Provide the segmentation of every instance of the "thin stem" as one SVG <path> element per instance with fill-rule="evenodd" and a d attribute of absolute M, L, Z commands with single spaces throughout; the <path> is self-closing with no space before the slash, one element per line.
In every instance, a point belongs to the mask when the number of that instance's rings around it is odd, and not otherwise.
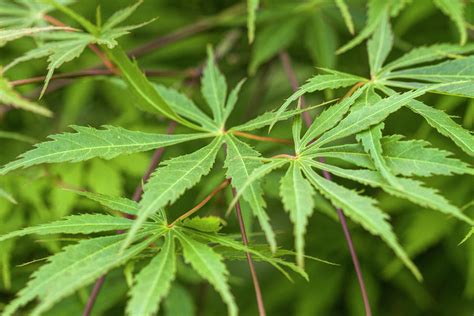
<path fill-rule="evenodd" d="M 336 208 L 337 213 L 340 220 L 340 223 L 347 243 L 354 267 L 357 277 L 364 305 L 365 311 L 366 316 L 372 316 L 372 314 L 366 288 L 357 254 L 354 246 L 344 213 L 341 208 Z M 298 85 L 296 80 L 296 85 L 294 85 L 296 77 L 295 73 L 291 65 L 291 61 L 289 55 L 284 51 L 281 60 L 293 89 L 296 92 Z M 358 88 L 364 84 L 364 82 L 359 82 L 351 88 L 348 92 L 345 97 L 349 96 Z M 332 179 L 331 174 L 323 169 L 323 174 L 326 179 L 331 181 Z M 312 122 L 310 119 L 309 121 L 305 119 L 305 122 L 308 128 Z M 324 162 L 324 158 L 322 157 L 318 159 L 322 162 Z"/>
<path fill-rule="evenodd" d="M 270 137 L 261 136 L 255 135 L 249 133 L 238 131 L 232 131 L 233 134 L 239 136 L 250 139 L 266 142 L 270 142 L 286 144 L 292 144 L 292 141 L 287 139 L 274 138 Z"/>
<path fill-rule="evenodd" d="M 230 181 L 231 180 L 227 179 L 224 181 L 215 188 L 214 189 L 209 195 L 194 207 L 190 210 L 180 216 L 174 221 L 170 224 L 169 223 L 168 227 L 171 228 L 177 224 L 175 223 L 177 223 L 187 218 L 199 210 L 205 205 L 206 205 L 209 200 L 213 197 L 220 191 L 229 185 Z"/>
<path fill-rule="evenodd" d="M 262 295 L 261 290 L 256 272 L 250 252 L 246 252 L 246 256 L 254 287 L 257 303 L 259 314 L 259 316 L 265 316 L 266 314 Z M 241 211 L 240 203 L 238 201 L 235 205 L 236 215 L 238 219 L 243 243 L 248 248 L 248 240 L 245 225 Z M 237 196 L 237 192 L 235 188 L 232 188 L 233 197 L 235 198 Z"/>

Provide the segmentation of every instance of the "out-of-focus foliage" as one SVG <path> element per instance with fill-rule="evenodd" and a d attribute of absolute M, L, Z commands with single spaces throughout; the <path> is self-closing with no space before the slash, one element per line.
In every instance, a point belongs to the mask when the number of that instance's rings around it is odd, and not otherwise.
<path fill-rule="evenodd" d="M 5 316 L 17 313 L 53 315 L 82 314 L 95 279 L 108 273 L 91 315 L 221 315 L 257 315 L 257 306 L 245 253 L 253 255 L 267 315 L 365 315 L 359 287 L 335 207 L 344 211 L 361 265 L 373 315 L 471 315 L 474 311 L 473 163 L 474 1 L 455 0 L 407 0 L 205 1 L 0 0 L 0 310 Z M 239 200 L 250 243 L 248 247 L 241 243 L 239 223 L 232 209 Z M 162 161 L 143 186 L 143 198 L 136 197 L 150 162 L 159 154 Z"/>

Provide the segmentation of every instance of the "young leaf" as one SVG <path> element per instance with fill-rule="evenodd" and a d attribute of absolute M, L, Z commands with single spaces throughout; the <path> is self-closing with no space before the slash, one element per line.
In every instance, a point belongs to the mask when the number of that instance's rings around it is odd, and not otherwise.
<path fill-rule="evenodd" d="M 223 221 L 220 217 L 214 216 L 210 216 L 202 217 L 196 216 L 192 218 L 188 218 L 183 221 L 182 226 L 185 227 L 197 230 L 203 232 L 213 232 L 215 233 L 219 231 L 222 227 Z"/>
<path fill-rule="evenodd" d="M 378 27 L 369 41 L 367 45 L 371 77 L 374 78 L 378 73 L 391 50 L 393 43 L 393 36 L 390 25 L 389 21 L 388 12 L 382 17 Z"/>
<path fill-rule="evenodd" d="M 58 234 L 88 234 L 107 231 L 127 229 L 132 225 L 132 220 L 126 218 L 100 214 L 83 214 L 81 215 L 74 215 L 68 216 L 61 220 L 37 226 L 32 226 L 0 236 L 0 242 L 13 238 L 33 234 L 41 235 Z"/>
<path fill-rule="evenodd" d="M 227 168 L 226 176 L 232 179 L 232 185 L 243 197 L 243 199 L 249 203 L 253 213 L 258 219 L 272 250 L 276 251 L 276 244 L 275 235 L 270 225 L 268 216 L 265 211 L 266 204 L 263 198 L 263 191 L 259 181 L 251 181 L 247 188 L 243 187 L 248 181 L 254 170 L 262 166 L 262 162 L 256 159 L 250 159 L 260 157 L 260 153 L 251 148 L 250 146 L 231 135 L 227 135 L 225 140 L 227 145 L 227 155 L 225 163 L 225 168 Z"/>
<path fill-rule="evenodd" d="M 369 154 L 373 161 L 376 168 L 385 179 L 389 183 L 396 188 L 400 189 L 401 187 L 397 179 L 389 168 L 383 155 L 383 151 L 381 143 L 382 135 L 382 130 L 384 127 L 384 123 L 378 123 L 380 124 L 371 127 L 367 130 L 360 133 L 356 136 L 357 140 L 361 143 L 365 151 Z"/>
<path fill-rule="evenodd" d="M 412 140 L 402 141 L 400 134 L 387 137 L 383 137 L 381 141 L 383 153 L 383 157 L 391 171 L 396 175 L 411 176 L 452 175 L 453 174 L 469 174 L 474 175 L 474 170 L 467 164 L 457 159 L 448 157 L 453 153 L 432 147 L 428 147 L 430 143 L 420 140 Z M 375 169 L 373 162 L 360 144 L 349 144 L 322 148 L 315 152 L 314 156 L 332 157 L 346 161 L 360 167 L 371 169 Z"/>
<path fill-rule="evenodd" d="M 53 114 L 51 111 L 35 103 L 24 98 L 18 93 L 15 91 L 8 81 L 0 76 L 0 103 L 20 109 L 28 111 L 42 115 L 50 118 Z"/>
<path fill-rule="evenodd" d="M 176 271 L 176 253 L 174 235 L 170 232 L 166 236 L 165 241 L 159 253 L 153 257 L 147 266 L 140 271 L 136 278 L 136 282 L 131 289 L 129 294 L 130 298 L 127 305 L 127 314 L 137 316 L 149 316 L 158 314 L 160 301 L 166 296 L 170 289 L 172 280 L 174 280 Z"/>
<path fill-rule="evenodd" d="M 376 207 L 373 199 L 363 196 L 358 195 L 357 193 L 339 185 L 320 176 L 309 167 L 306 163 L 302 163 L 302 168 L 308 179 L 318 191 L 331 201 L 336 207 L 340 207 L 352 220 L 358 223 L 371 233 L 380 237 L 391 247 L 396 254 L 410 270 L 418 280 L 423 278 L 420 273 L 398 242 L 396 237 L 388 220 L 388 215 L 384 213 Z"/>
<path fill-rule="evenodd" d="M 183 94 L 179 93 L 179 92 L 161 85 L 156 85 L 155 87 L 161 96 L 170 107 L 179 115 L 200 124 L 204 128 L 208 130 L 214 130 L 218 129 L 217 124 L 195 105 L 193 101 Z"/>
<path fill-rule="evenodd" d="M 353 22 L 352 17 L 349 10 L 347 5 L 344 0 L 336 0 L 335 2 L 339 9 L 346 25 L 346 26 L 351 34 L 354 34 L 355 32 L 354 26 Z"/>
<path fill-rule="evenodd" d="M 57 31 L 73 31 L 74 29 L 67 27 L 49 26 L 44 27 L 33 27 L 29 28 L 11 29 L 6 29 L 0 30 L 0 47 L 5 45 L 8 42 L 27 36 L 32 36 L 38 33 L 44 32 Z"/>
<path fill-rule="evenodd" d="M 254 39 L 255 35 L 255 29 L 256 13 L 259 6 L 259 0 L 247 0 L 247 19 L 248 39 L 249 43 L 252 43 Z"/>
<path fill-rule="evenodd" d="M 131 215 L 136 215 L 138 211 L 138 203 L 132 200 L 125 198 L 121 197 L 113 196 L 91 192 L 74 190 L 67 190 L 82 196 L 99 203 L 103 206 L 112 210 L 119 211 Z"/>
<path fill-rule="evenodd" d="M 467 37 L 466 26 L 466 22 L 464 16 L 464 2 L 461 0 L 434 0 L 435 5 L 438 6 L 441 11 L 450 17 L 452 21 L 456 24 L 460 37 L 460 44 L 463 45 L 466 43 Z"/>
<path fill-rule="evenodd" d="M 105 31 L 113 29 L 116 26 L 128 19 L 143 2 L 143 0 L 139 0 L 134 4 L 128 7 L 115 12 L 102 26 L 101 31 Z"/>
<path fill-rule="evenodd" d="M 227 120 L 233 110 L 238 99 L 238 95 L 241 89 L 241 88 L 245 81 L 245 79 L 242 79 L 234 88 L 229 94 L 225 107 L 223 121 L 224 122 Z"/>
<path fill-rule="evenodd" d="M 97 157 L 105 159 L 111 159 L 119 155 L 132 153 L 150 150 L 156 148 L 168 146 L 192 140 L 212 136 L 209 134 L 197 134 L 165 135 L 126 130 L 120 127 L 106 126 L 102 130 L 94 129 L 89 127 L 71 126 L 77 133 L 66 133 L 49 136 L 53 141 L 44 142 L 36 145 L 36 148 L 20 155 L 19 159 L 9 163 L 0 169 L 0 175 L 19 168 L 23 168 L 44 163 L 73 162 L 77 162 Z"/>
<path fill-rule="evenodd" d="M 69 246 L 59 253 L 50 258 L 48 263 L 44 265 L 34 273 L 32 279 L 25 288 L 20 291 L 17 298 L 10 303 L 3 311 L 3 316 L 8 316 L 13 315 L 18 308 L 37 298 L 40 300 L 39 305 L 32 311 L 30 315 L 38 315 L 46 311 L 55 303 L 82 287 L 92 282 L 104 273 L 117 266 L 122 264 L 148 247 L 148 245 L 154 241 L 156 237 L 147 239 L 131 247 L 118 256 L 118 251 L 123 240 L 123 236 L 116 236 L 100 237 L 82 241 L 75 245 Z"/>
<path fill-rule="evenodd" d="M 209 47 L 208 52 L 208 58 L 206 66 L 203 71 L 203 76 L 201 82 L 201 92 L 205 99 L 213 114 L 214 121 L 220 126 L 223 124 L 223 112 L 224 110 L 227 92 L 227 86 L 225 78 L 219 70 L 217 66 L 214 61 L 214 56 L 212 51 Z"/>
<path fill-rule="evenodd" d="M 176 236 L 183 248 L 183 254 L 186 262 L 190 263 L 195 270 L 205 279 L 209 281 L 221 296 L 228 308 L 228 314 L 231 316 L 237 316 L 238 310 L 234 298 L 231 293 L 227 281 L 228 271 L 222 261 L 222 257 L 207 245 L 197 241 L 188 236 L 183 232 L 175 230 Z"/>
<path fill-rule="evenodd" d="M 175 201 L 188 189 L 198 183 L 202 176 L 207 175 L 210 171 L 214 163 L 218 151 L 222 144 L 222 138 L 218 137 L 208 145 L 190 154 L 180 156 L 164 162 L 162 167 L 158 168 L 152 175 L 144 187 L 144 193 L 139 204 L 139 210 L 133 225 L 129 231 L 122 247 L 124 249 L 129 246 L 135 235 L 149 217 L 154 214 L 160 212 L 160 217 L 165 218 L 162 213 L 162 208 Z"/>
<path fill-rule="evenodd" d="M 295 245 L 297 256 L 297 263 L 301 268 L 304 264 L 304 236 L 306 232 L 306 227 L 308 222 L 308 218 L 312 215 L 314 207 L 314 190 L 310 184 L 302 175 L 301 171 L 297 165 L 291 163 L 291 165 L 284 177 L 281 179 L 280 190 L 280 195 L 282 199 L 285 210 L 289 213 L 290 218 L 294 225 Z"/>

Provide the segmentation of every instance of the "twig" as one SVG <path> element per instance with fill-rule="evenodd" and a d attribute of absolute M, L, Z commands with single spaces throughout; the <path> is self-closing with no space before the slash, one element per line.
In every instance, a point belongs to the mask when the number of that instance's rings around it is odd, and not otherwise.
<path fill-rule="evenodd" d="M 357 277 L 365 309 L 366 316 L 372 316 L 371 309 L 368 297 L 357 254 L 350 234 L 345 216 L 341 208 L 336 208 L 336 209 L 349 250 Z M 296 91 L 298 87 L 298 84 L 296 80 L 296 76 L 291 64 L 290 56 L 285 52 L 280 53 L 280 58 L 288 78 L 291 83 L 293 91 Z M 353 87 L 351 88 L 347 94 L 348 95 L 352 94 L 357 88 L 363 85 L 363 83 L 358 83 Z M 323 174 L 326 179 L 331 181 L 332 179 L 331 174 L 325 170 L 323 170 Z M 308 128 L 311 125 L 312 121 L 311 119 L 307 120 L 305 116 L 305 121 Z M 324 158 L 318 159 L 322 162 L 324 162 Z M 302 115 L 306 114 L 308 112 L 304 112 Z"/>

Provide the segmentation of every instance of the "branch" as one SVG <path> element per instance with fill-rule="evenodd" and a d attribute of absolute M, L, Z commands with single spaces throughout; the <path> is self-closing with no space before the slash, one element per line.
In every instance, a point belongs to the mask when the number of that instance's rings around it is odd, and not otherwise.
<path fill-rule="evenodd" d="M 368 297 L 357 254 L 348 228 L 346 219 L 342 209 L 336 207 L 336 209 L 342 228 L 350 253 L 358 281 L 365 309 L 366 316 L 372 316 L 371 309 Z M 294 91 L 298 90 L 298 84 L 295 73 L 291 64 L 291 60 L 287 52 L 285 51 L 280 53 L 280 58 L 285 71 Z M 351 94 L 364 83 L 356 83 L 345 96 L 351 95 Z M 305 122 L 308 128 L 312 123 L 312 119 L 304 116 L 304 115 L 309 113 L 305 111 L 303 114 Z M 332 179 L 331 174 L 323 169 L 323 174 L 326 179 L 331 181 Z M 320 157 L 319 161 L 324 162 L 324 158 Z M 299 106 L 304 107 L 302 100 Z"/>

